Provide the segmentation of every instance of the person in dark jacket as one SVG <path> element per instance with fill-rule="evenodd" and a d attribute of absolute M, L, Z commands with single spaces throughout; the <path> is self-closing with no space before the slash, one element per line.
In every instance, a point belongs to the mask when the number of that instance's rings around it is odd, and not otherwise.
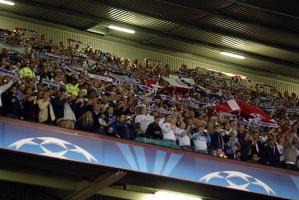
<path fill-rule="evenodd" d="M 272 166 L 279 167 L 280 165 L 280 154 L 276 146 L 275 139 L 276 138 L 272 138 L 274 137 L 268 139 L 267 143 L 264 148 L 261 160 L 262 164 L 264 164 Z"/>
<path fill-rule="evenodd" d="M 264 144 L 261 142 L 259 138 L 260 136 L 258 132 L 254 132 L 252 138 L 252 143 L 251 148 L 252 148 L 251 152 L 252 150 L 252 155 L 255 154 L 259 157 L 261 157 L 261 155 L 263 151 Z"/>
<path fill-rule="evenodd" d="M 53 109 L 55 114 L 56 120 L 58 120 L 64 117 L 64 106 L 66 101 L 68 97 L 66 92 L 62 90 L 61 92 L 60 90 L 59 96 L 54 99 L 53 100 Z"/>
<path fill-rule="evenodd" d="M 16 86 L 12 86 L 10 90 L 3 96 L 4 104 L 5 109 L 6 113 L 7 116 L 13 118 L 18 119 L 21 117 L 22 113 L 22 106 L 17 96 L 16 95 L 17 91 L 17 87 Z"/>
<path fill-rule="evenodd" d="M 93 108 L 92 112 L 93 118 L 93 123 L 95 130 L 96 133 L 100 133 L 101 132 L 100 128 L 101 130 L 101 124 L 100 126 L 99 119 L 100 119 L 102 114 L 101 112 L 101 108 L 99 104 L 96 104 Z"/>
<path fill-rule="evenodd" d="M 23 103 L 23 114 L 24 120 L 35 122 L 37 121 L 38 111 L 38 107 L 36 101 L 36 97 L 34 96 L 26 96 Z"/>
<path fill-rule="evenodd" d="M 92 111 L 93 109 L 93 98 L 86 98 L 84 93 L 82 90 L 78 92 L 78 96 L 76 98 L 73 102 L 73 109 L 76 116 L 78 118 L 84 114 L 84 113 L 88 111 Z"/>
<path fill-rule="evenodd" d="M 104 120 L 107 124 L 108 129 L 110 126 L 112 129 L 112 136 L 118 135 L 117 134 L 116 118 L 116 116 L 114 114 L 114 110 L 112 106 L 109 106 L 106 111 L 105 115 L 104 116 Z M 110 132 L 108 131 L 107 131 L 108 133 Z"/>
<path fill-rule="evenodd" d="M 240 147 L 242 156 L 241 159 L 244 161 L 246 161 L 250 159 L 252 154 L 252 140 L 250 134 L 248 132 L 244 132 L 242 136 L 241 137 L 240 141 L 239 141 L 241 148 Z"/>
<path fill-rule="evenodd" d="M 154 122 L 150 123 L 146 131 L 146 134 L 145 134 L 147 138 L 158 139 L 163 139 L 162 131 L 160 125 L 159 127 L 159 122 L 160 118 L 157 116 L 154 117 Z"/>
<path fill-rule="evenodd" d="M 124 114 L 120 115 L 116 121 L 116 128 L 117 136 L 118 134 L 121 138 L 128 139 L 132 139 L 133 137 L 133 129 L 131 125 L 128 120 L 127 121 L 126 115 L 122 115 Z"/>
<path fill-rule="evenodd" d="M 211 123 L 209 123 L 208 128 L 208 133 L 210 134 L 211 142 L 211 148 L 210 146 L 213 155 L 215 155 L 217 150 L 219 149 L 224 150 L 224 142 L 222 134 L 220 132 L 220 127 L 217 123 L 214 129 L 214 125 Z"/>

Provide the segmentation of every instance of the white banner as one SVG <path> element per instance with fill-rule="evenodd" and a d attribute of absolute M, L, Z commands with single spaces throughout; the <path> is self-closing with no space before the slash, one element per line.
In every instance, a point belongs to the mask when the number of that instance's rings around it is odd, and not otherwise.
<path fill-rule="evenodd" d="M 60 88 L 64 85 L 62 84 L 57 82 L 53 82 L 50 80 L 43 78 L 42 80 L 42 84 L 45 84 L 49 86 L 47 87 L 53 87 Z"/>
<path fill-rule="evenodd" d="M 92 74 L 88 73 L 88 77 L 92 78 L 93 79 L 99 80 L 107 82 L 113 82 L 113 79 L 111 77 L 101 76 L 100 75 Z"/>
<path fill-rule="evenodd" d="M 136 84 L 138 85 L 142 82 L 138 79 L 130 78 L 130 77 L 122 75 L 118 75 L 111 73 L 109 73 L 109 77 L 110 76 L 116 79 L 116 81 L 118 81 L 129 84 Z"/>
<path fill-rule="evenodd" d="M 138 85 L 139 88 L 143 91 L 150 93 L 155 93 L 155 90 L 153 88 L 146 86 L 142 85 Z"/>
<path fill-rule="evenodd" d="M 0 74 L 14 78 L 17 78 L 18 76 L 17 72 L 4 69 L 5 68 L 0 68 Z"/>

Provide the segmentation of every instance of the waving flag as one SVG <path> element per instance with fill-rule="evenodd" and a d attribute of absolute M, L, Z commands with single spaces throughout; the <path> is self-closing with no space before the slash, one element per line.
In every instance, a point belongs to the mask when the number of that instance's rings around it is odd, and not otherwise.
<path fill-rule="evenodd" d="M 277 122 L 260 108 L 254 105 L 246 103 L 246 102 L 239 100 L 229 100 L 229 101 L 219 104 L 216 107 L 216 111 L 219 112 L 227 112 L 231 113 L 232 112 L 239 111 L 241 116 L 247 119 L 251 119 L 252 123 L 254 124 L 266 126 L 274 126 L 272 127 L 278 126 Z"/>
<path fill-rule="evenodd" d="M 162 77 L 162 79 L 168 82 L 170 86 L 174 87 L 187 89 L 191 89 L 191 86 L 189 86 L 182 82 L 182 80 L 186 81 L 185 82 L 190 82 L 188 81 L 189 79 L 185 80 L 187 79 L 183 79 L 181 78 L 179 77 L 174 75 L 170 75 L 169 78 L 165 77 Z M 191 79 L 190 80 L 192 80 L 194 83 L 193 79 Z"/>

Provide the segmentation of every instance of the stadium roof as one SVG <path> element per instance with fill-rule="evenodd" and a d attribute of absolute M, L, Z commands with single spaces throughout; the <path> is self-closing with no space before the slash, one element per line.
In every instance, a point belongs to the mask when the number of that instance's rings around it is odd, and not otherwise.
<path fill-rule="evenodd" d="M 299 2 L 292 0 L 276 1 L 262 0 L 202 0 L 198 1 L 190 0 L 141 0 L 137 1 L 133 0 L 83 0 L 14 0 L 15 6 L 0 5 L 0 12 L 19 15 L 61 24 L 84 31 L 88 30 L 102 34 L 137 42 L 143 45 L 195 55 L 238 66 L 290 76 L 299 77 L 298 69 L 299 63 Z M 113 25 L 134 30 L 135 34 L 122 33 L 107 27 Z M 220 54 L 220 52 L 227 52 L 242 55 L 246 59 L 237 59 Z M 291 66 L 293 70 L 286 70 L 284 66 Z"/>

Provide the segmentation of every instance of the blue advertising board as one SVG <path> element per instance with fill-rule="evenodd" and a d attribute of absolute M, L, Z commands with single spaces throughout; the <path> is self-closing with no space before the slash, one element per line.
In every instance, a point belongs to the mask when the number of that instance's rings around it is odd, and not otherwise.
<path fill-rule="evenodd" d="M 299 176 L 294 173 L 284 173 L 284 170 L 276 170 L 272 168 L 267 169 L 254 166 L 250 164 L 225 161 L 223 159 L 200 155 L 192 153 L 169 149 L 123 140 L 100 136 L 94 137 L 90 134 L 83 134 L 82 132 L 70 131 L 58 128 L 50 128 L 47 126 L 25 122 L 19 123 L 15 120 L 0 119 L 0 148 L 68 160 L 77 161 L 128 170 L 163 176 L 172 178 L 200 183 L 208 184 L 272 196 L 293 199 L 299 199 Z"/>

